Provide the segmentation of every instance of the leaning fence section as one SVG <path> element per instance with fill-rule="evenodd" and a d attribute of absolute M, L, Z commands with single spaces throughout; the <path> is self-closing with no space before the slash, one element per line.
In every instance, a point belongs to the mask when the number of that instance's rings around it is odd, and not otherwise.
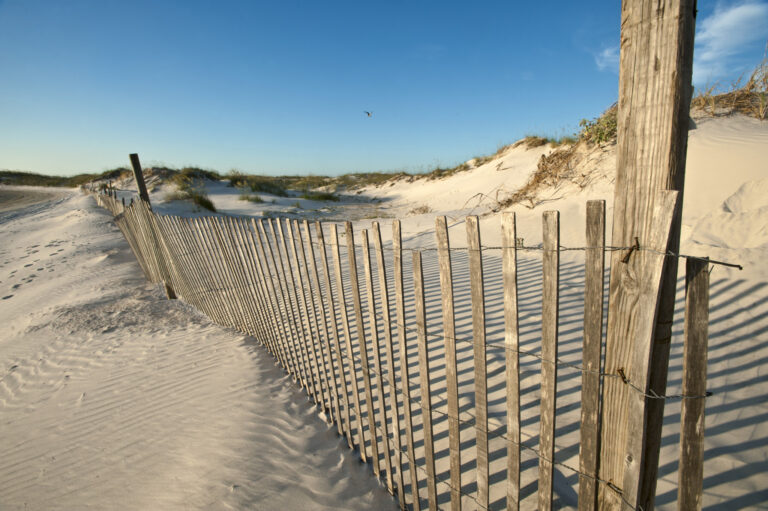
<path fill-rule="evenodd" d="M 578 509 L 601 509 L 598 494 L 611 491 L 627 510 L 638 506 L 626 498 L 621 482 L 604 477 L 601 471 L 601 442 L 607 433 L 601 427 L 606 406 L 605 384 L 620 385 L 639 400 L 683 398 L 680 501 L 683 508 L 700 504 L 704 399 L 705 395 L 708 274 L 706 260 L 689 260 L 686 297 L 684 387 L 681 396 L 661 396 L 648 391 L 647 385 L 622 370 L 608 370 L 602 365 L 606 251 L 623 250 L 627 258 L 642 255 L 651 264 L 664 266 L 667 233 L 659 234 L 659 247 L 605 247 L 605 203 L 588 202 L 583 280 L 579 298 L 583 311 L 568 305 L 567 315 L 580 315 L 578 345 L 565 348 L 560 334 L 562 275 L 559 213 L 543 214 L 543 245 L 530 249 L 517 236 L 514 213 L 500 217 L 502 247 L 483 246 L 478 217 L 466 218 L 466 248 L 452 248 L 446 218 L 436 218 L 434 249 L 404 249 L 399 220 L 392 221 L 392 241 L 384 245 L 379 223 L 356 233 L 350 221 L 341 226 L 289 219 L 216 216 L 189 218 L 155 214 L 147 202 L 120 200 L 109 190 L 96 196 L 100 205 L 111 211 L 149 281 L 162 284 L 168 296 L 184 299 L 218 323 L 255 337 L 320 408 L 327 419 L 397 499 L 402 509 L 519 509 L 522 502 L 542 510 L 570 504 L 556 489 L 556 470 L 562 473 L 578 491 Z M 578 435 L 576 460 L 557 449 L 560 434 Z M 564 434 L 558 424 L 564 402 L 578 414 Z M 520 260 L 519 252 L 532 250 L 541 261 Z M 578 272 L 570 262 L 566 272 Z"/>

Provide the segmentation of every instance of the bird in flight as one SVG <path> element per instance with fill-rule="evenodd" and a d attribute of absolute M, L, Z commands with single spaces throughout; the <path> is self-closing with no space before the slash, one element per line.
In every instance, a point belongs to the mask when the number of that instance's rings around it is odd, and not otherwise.
<path fill-rule="evenodd" d="M 364 112 L 368 117 L 372 117 L 372 113 L 374 113 L 369 111 L 364 111 Z"/>

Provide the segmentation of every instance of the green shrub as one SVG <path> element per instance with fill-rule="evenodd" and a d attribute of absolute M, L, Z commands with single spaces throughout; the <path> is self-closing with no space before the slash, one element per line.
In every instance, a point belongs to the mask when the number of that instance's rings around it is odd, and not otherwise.
<path fill-rule="evenodd" d="M 194 204 L 198 205 L 198 206 L 213 212 L 216 212 L 216 209 L 213 203 L 205 193 L 190 191 L 189 194 L 190 198 Z"/>
<path fill-rule="evenodd" d="M 340 200 L 338 196 L 332 193 L 328 192 L 318 192 L 306 191 L 300 195 L 300 198 L 317 201 L 332 201 L 337 202 Z"/>
<path fill-rule="evenodd" d="M 239 196 L 239 200 L 250 201 L 248 202 L 257 203 L 262 203 L 265 201 L 259 197 L 261 196 L 244 193 Z"/>
<path fill-rule="evenodd" d="M 579 135 L 579 139 L 589 142 L 600 144 L 615 141 L 617 137 L 617 118 L 618 108 L 616 103 L 598 117 L 592 120 L 582 119 L 579 124 L 581 128 Z"/>

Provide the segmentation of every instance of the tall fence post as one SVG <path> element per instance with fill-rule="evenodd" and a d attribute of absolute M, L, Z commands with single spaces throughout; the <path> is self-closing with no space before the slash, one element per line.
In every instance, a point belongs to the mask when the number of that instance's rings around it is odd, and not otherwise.
<path fill-rule="evenodd" d="M 140 199 L 144 201 L 149 205 L 150 202 L 144 178 L 143 173 L 138 154 L 132 152 L 129 156 L 131 163 Z"/>
<path fill-rule="evenodd" d="M 149 235 L 155 246 L 158 262 L 159 269 L 161 273 L 165 292 L 168 299 L 177 299 L 176 294 L 170 284 L 171 280 L 169 271 L 167 267 L 169 263 L 164 256 L 160 243 L 159 233 L 155 227 L 153 218 L 150 218 L 153 214 L 138 154 L 132 152 L 129 156 L 131 162 L 136 183 L 140 198 L 146 203 L 148 214 L 146 220 L 146 224 L 149 230 Z"/>
<path fill-rule="evenodd" d="M 660 9 L 656 0 L 625 0 L 622 5 L 617 160 L 612 245 L 619 246 L 637 245 L 663 252 L 678 250 L 690 102 L 696 0 L 671 0 Z M 657 474 L 664 400 L 631 400 L 632 389 L 624 380 L 630 381 L 644 393 L 651 389 L 660 394 L 665 393 L 678 262 L 672 257 L 658 268 L 649 252 L 627 255 L 627 251 L 615 251 L 611 259 L 610 303 L 606 355 L 606 372 L 616 374 L 620 369 L 626 378 L 608 378 L 605 383 L 600 468 L 600 479 L 622 485 L 619 492 L 605 485 L 600 486 L 599 502 L 605 509 L 618 509 L 625 505 L 652 510 Z M 670 205 L 674 208 L 668 229 L 652 215 Z M 640 331 L 633 326 L 641 321 L 651 321 L 647 339 L 638 335 Z M 674 190 L 681 192 L 677 203 L 659 191 Z M 669 236 L 654 239 L 654 229 L 669 230 Z M 655 275 L 660 269 L 660 280 L 657 285 Z M 639 298 L 650 302 L 641 305 Z"/>

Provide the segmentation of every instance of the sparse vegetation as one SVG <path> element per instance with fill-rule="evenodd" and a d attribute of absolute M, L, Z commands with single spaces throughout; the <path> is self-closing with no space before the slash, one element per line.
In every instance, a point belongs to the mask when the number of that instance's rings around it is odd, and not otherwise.
<path fill-rule="evenodd" d="M 601 144 L 615 142 L 617 137 L 617 123 L 618 105 L 614 104 L 597 118 L 592 120 L 582 119 L 579 124 L 581 128 L 579 135 L 579 139 L 590 143 Z"/>
<path fill-rule="evenodd" d="M 168 195 L 165 200 L 189 200 L 198 206 L 216 213 L 216 208 L 205 192 L 203 179 L 211 179 L 215 176 L 221 177 L 219 174 L 211 171 L 206 171 L 196 168 L 185 168 L 173 175 L 170 181 L 176 185 L 178 189 L 177 191 Z"/>
<path fill-rule="evenodd" d="M 432 212 L 432 209 L 427 205 L 423 205 L 412 209 L 408 212 L 408 215 L 415 215 L 426 214 Z"/>
<path fill-rule="evenodd" d="M 248 201 L 252 203 L 263 203 L 264 201 L 260 196 L 251 194 L 244 193 L 239 196 L 239 200 L 241 200 Z"/>
<path fill-rule="evenodd" d="M 306 191 L 300 195 L 300 198 L 309 200 L 318 201 L 332 201 L 337 202 L 340 200 L 338 196 L 332 193 L 328 192 L 318 192 Z"/>
<path fill-rule="evenodd" d="M 0 172 L 0 184 L 13 185 L 38 186 L 57 187 L 75 187 L 83 185 L 96 180 L 116 180 L 132 173 L 129 169 L 123 167 L 120 167 L 99 173 L 84 173 L 73 176 L 50 176 L 29 172 L 4 170 Z"/>
<path fill-rule="evenodd" d="M 577 145 L 568 145 L 557 149 L 548 154 L 542 155 L 537 165 L 537 169 L 525 185 L 509 196 L 498 204 L 497 210 L 505 208 L 515 204 L 526 204 L 533 208 L 536 204 L 536 194 L 542 187 L 555 185 L 568 175 L 573 169 Z"/>
<path fill-rule="evenodd" d="M 727 115 L 734 113 L 741 113 L 764 121 L 768 115 L 768 53 L 750 74 L 745 83 L 743 75 L 731 85 L 728 89 L 718 93 L 718 84 L 711 85 L 697 93 L 692 100 L 691 107 L 708 113 L 713 117 L 718 114 Z"/>

